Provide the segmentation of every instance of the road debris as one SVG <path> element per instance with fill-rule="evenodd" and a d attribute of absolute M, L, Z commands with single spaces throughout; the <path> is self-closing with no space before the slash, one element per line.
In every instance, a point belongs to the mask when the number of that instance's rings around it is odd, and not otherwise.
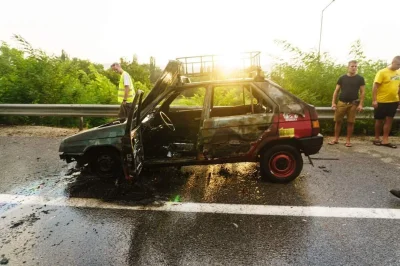
<path fill-rule="evenodd" d="M 7 258 L 3 257 L 2 258 L 0 261 L 0 264 L 3 265 L 4 265 L 8 264 L 9 260 Z"/>

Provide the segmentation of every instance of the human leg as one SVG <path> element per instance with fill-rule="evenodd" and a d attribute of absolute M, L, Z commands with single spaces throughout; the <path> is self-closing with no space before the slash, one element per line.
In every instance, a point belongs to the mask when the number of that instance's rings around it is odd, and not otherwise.
<path fill-rule="evenodd" d="M 334 131 L 335 129 L 334 136 L 334 141 L 338 142 L 341 129 L 342 121 L 336 121 L 335 123 L 335 127 Z"/>
<path fill-rule="evenodd" d="M 353 123 L 349 122 L 347 124 L 347 132 L 346 143 L 350 143 L 350 139 L 354 130 L 354 121 Z"/>
<path fill-rule="evenodd" d="M 388 103 L 378 103 L 378 109 L 379 109 L 381 104 L 381 114 L 384 115 L 385 120 L 383 126 L 383 135 L 382 144 L 388 144 L 389 142 L 389 136 L 391 129 L 393 121 L 393 119 L 396 113 L 398 105 L 398 102 L 392 102 Z"/>
<path fill-rule="evenodd" d="M 346 142 L 346 146 L 351 148 L 350 139 L 354 130 L 354 126 L 357 110 L 357 105 L 353 104 L 351 104 L 349 108 L 348 106 L 346 117 L 347 115 L 347 129 Z"/>
<path fill-rule="evenodd" d="M 127 115 L 125 105 L 124 103 L 121 103 L 119 110 L 118 117 L 121 121 L 124 121 L 126 119 Z"/>
<path fill-rule="evenodd" d="M 377 120 L 376 118 L 375 123 L 375 128 L 374 126 L 375 132 L 375 140 L 373 141 L 380 142 L 380 138 L 382 127 L 384 120 Z"/>
<path fill-rule="evenodd" d="M 385 144 L 389 143 L 389 139 L 388 138 L 391 130 L 393 119 L 393 117 L 386 117 L 383 127 L 383 133 L 382 144 Z"/>
<path fill-rule="evenodd" d="M 374 144 L 379 145 L 381 141 L 380 139 L 381 131 L 382 133 L 382 128 L 385 117 L 384 108 L 384 104 L 380 103 L 378 103 L 378 107 L 374 108 L 374 112 L 375 126 L 374 125 L 375 138 L 373 142 Z"/>
<path fill-rule="evenodd" d="M 339 101 L 336 108 L 334 116 L 335 125 L 334 130 L 334 139 L 329 142 L 328 144 L 332 145 L 333 144 L 337 144 L 339 140 L 340 133 L 343 119 L 345 115 L 347 112 L 347 105 Z"/>
<path fill-rule="evenodd" d="M 337 121 L 336 123 L 335 121 L 334 135 L 334 139 L 333 139 L 327 143 L 330 145 L 338 144 L 339 142 L 339 135 L 341 130 L 341 126 L 342 122 Z"/>

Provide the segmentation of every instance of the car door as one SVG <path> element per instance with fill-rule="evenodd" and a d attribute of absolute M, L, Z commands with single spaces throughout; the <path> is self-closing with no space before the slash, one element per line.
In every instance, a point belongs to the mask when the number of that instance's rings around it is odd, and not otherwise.
<path fill-rule="evenodd" d="M 142 103 L 143 91 L 138 90 L 132 103 L 132 107 L 129 113 L 126 124 L 125 133 L 121 140 L 122 145 L 123 168 L 125 177 L 127 180 L 131 180 L 139 175 L 143 166 L 144 157 L 144 153 L 142 141 L 141 126 L 141 121 L 140 116 Z"/>
<path fill-rule="evenodd" d="M 246 83 L 238 84 L 231 83 L 226 85 L 220 84 L 212 86 L 208 91 L 206 97 L 206 101 L 204 121 L 200 133 L 201 143 L 203 147 L 203 154 L 210 159 L 215 158 L 236 158 L 245 156 L 250 154 L 254 146 L 264 134 L 270 132 L 276 115 L 268 105 L 261 91 L 256 87 Z"/>

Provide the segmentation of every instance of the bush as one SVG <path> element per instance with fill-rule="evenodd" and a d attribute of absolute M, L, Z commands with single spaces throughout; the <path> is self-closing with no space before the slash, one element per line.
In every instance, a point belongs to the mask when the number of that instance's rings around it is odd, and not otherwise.
<path fill-rule="evenodd" d="M 105 70 L 103 66 L 89 61 L 76 58 L 71 59 L 63 50 L 60 56 L 50 56 L 39 49 L 35 49 L 25 40 L 21 36 L 15 35 L 15 39 L 21 48 L 11 48 L 7 43 L 3 42 L 0 47 L 0 103 L 39 104 L 117 104 L 117 90 L 119 75 L 109 70 Z M 8 117 L 0 117 L 0 122 L 6 124 L 38 124 L 60 126 L 74 126 L 78 124 L 76 118 L 44 117 Z M 121 64 L 135 81 L 135 87 L 148 93 L 151 87 L 150 78 L 150 64 L 139 65 L 137 61 L 129 62 L 121 59 Z M 86 118 L 85 122 L 88 127 L 95 126 L 110 120 L 105 118 Z M 155 65 L 155 61 L 153 57 L 151 68 L 154 79 L 160 71 Z"/>

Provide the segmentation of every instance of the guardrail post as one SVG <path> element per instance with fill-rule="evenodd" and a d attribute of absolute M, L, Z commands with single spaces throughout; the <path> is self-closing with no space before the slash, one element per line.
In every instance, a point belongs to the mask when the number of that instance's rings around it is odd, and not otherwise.
<path fill-rule="evenodd" d="M 83 117 L 80 117 L 79 120 L 79 131 L 82 131 L 83 129 Z"/>

